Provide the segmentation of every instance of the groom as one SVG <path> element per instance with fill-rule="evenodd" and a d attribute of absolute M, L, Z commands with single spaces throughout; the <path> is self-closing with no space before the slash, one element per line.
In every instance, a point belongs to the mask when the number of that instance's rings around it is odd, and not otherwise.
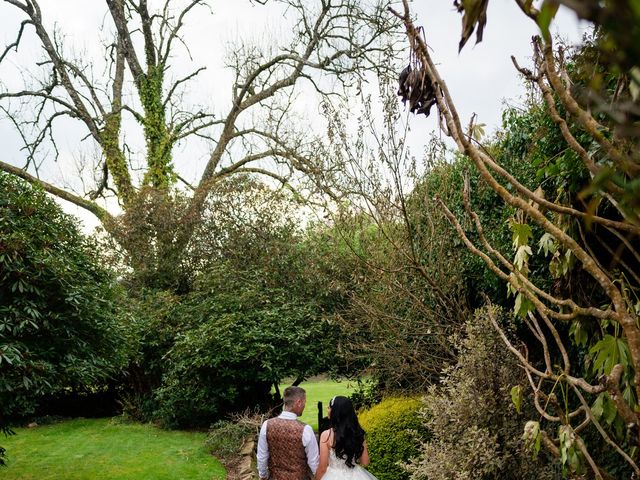
<path fill-rule="evenodd" d="M 260 480 L 306 480 L 313 477 L 316 471 L 319 460 L 318 445 L 312 428 L 297 419 L 303 412 L 306 404 L 306 393 L 304 389 L 292 386 L 285 389 L 283 394 L 284 406 L 283 411 L 278 417 L 267 420 L 262 425 L 259 436 L 257 454 L 257 463 Z"/>

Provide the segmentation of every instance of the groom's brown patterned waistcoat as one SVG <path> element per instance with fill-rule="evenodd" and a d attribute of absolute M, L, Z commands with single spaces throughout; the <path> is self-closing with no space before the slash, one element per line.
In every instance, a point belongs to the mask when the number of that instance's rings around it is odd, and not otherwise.
<path fill-rule="evenodd" d="M 268 463 L 270 476 L 270 480 L 303 480 L 311 478 L 312 475 L 308 465 L 306 453 L 302 441 L 302 437 L 305 424 L 297 420 L 290 420 L 279 418 L 271 418 L 267 424 L 267 440 L 269 451 L 269 459 Z"/>

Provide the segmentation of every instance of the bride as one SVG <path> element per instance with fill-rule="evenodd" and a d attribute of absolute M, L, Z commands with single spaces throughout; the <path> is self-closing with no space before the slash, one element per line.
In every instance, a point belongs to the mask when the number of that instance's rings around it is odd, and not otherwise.
<path fill-rule="evenodd" d="M 354 408 L 350 400 L 342 396 L 336 396 L 329 403 L 328 415 L 330 419 L 331 428 L 323 432 L 320 437 L 320 456 L 319 463 L 316 473 L 316 480 L 378 480 L 361 466 L 369 465 L 369 459 L 364 431 L 359 424 Z"/>

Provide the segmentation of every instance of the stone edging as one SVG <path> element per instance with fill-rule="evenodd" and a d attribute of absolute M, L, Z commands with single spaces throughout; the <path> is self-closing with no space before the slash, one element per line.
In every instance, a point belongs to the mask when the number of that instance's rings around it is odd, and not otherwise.
<path fill-rule="evenodd" d="M 246 438 L 240 451 L 237 458 L 225 465 L 228 471 L 227 480 L 258 480 L 257 470 L 254 459 L 256 443 L 255 439 L 253 436 Z"/>

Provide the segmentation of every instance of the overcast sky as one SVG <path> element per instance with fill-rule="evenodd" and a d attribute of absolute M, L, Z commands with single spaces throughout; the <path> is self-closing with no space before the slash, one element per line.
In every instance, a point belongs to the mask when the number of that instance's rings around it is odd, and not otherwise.
<path fill-rule="evenodd" d="M 525 90 L 511 63 L 510 55 L 515 55 L 522 64 L 529 64 L 531 36 L 537 33 L 537 27 L 521 13 L 513 0 L 491 0 L 483 43 L 474 46 L 475 34 L 460 55 L 457 50 L 462 18 L 454 11 L 452 0 L 414 0 L 411 5 L 417 16 L 417 24 L 424 26 L 427 40 L 465 123 L 473 112 L 478 113 L 478 122 L 487 124 L 489 131 L 499 126 L 503 100 L 515 104 Z M 203 7 L 187 18 L 184 34 L 192 59 L 182 49 L 174 60 L 174 69 L 176 76 L 182 76 L 194 68 L 205 65 L 207 70 L 189 92 L 189 103 L 209 106 L 221 112 L 227 110 L 230 100 L 231 72 L 223 66 L 225 49 L 231 42 L 246 38 L 256 42 L 273 42 L 290 31 L 283 10 L 272 3 L 265 6 L 252 4 L 247 0 L 210 0 L 211 12 Z M 87 57 L 100 57 L 101 40 L 108 36 L 101 30 L 107 10 L 104 0 L 40 0 L 46 26 L 57 25 L 66 36 L 66 44 Z M 59 143 L 61 158 L 57 165 L 45 171 L 49 179 L 58 182 L 67 177 L 84 156 L 91 155 L 79 142 L 85 132 L 70 123 L 64 124 Z M 28 30 L 17 54 L 11 54 L 0 68 L 0 81 L 9 89 L 22 88 L 19 70 L 42 56 L 33 32 Z M 0 141 L 3 161 L 22 166 L 26 155 L 20 151 L 19 137 L 7 120 L 0 120 Z M 184 176 L 195 181 L 208 154 L 208 146 L 202 144 L 189 147 L 187 152 L 177 152 L 178 167 Z M 24 17 L 16 8 L 0 0 L 0 40 L 3 45 L 13 42 L 20 22 Z M 553 31 L 574 42 L 581 37 L 586 26 L 578 22 L 572 12 L 560 10 Z M 436 127 L 434 118 L 412 117 L 412 146 L 419 148 L 420 138 L 426 138 Z M 313 118 L 319 108 L 306 96 L 300 96 L 298 110 Z M 81 215 L 87 230 L 97 223 L 91 216 Z"/>

